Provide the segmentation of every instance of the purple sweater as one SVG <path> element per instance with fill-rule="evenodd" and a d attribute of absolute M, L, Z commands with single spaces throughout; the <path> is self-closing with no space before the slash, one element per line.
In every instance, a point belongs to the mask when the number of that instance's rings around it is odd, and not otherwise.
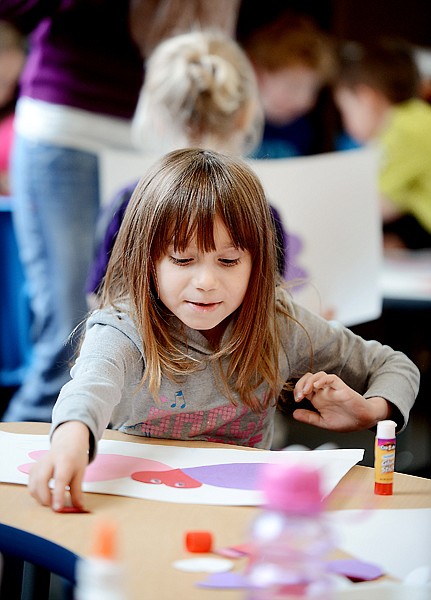
<path fill-rule="evenodd" d="M 129 0 L 0 0 L 0 18 L 12 22 L 20 31 L 29 36 L 29 56 L 21 78 L 19 95 L 114 117 L 130 119 L 134 112 L 143 78 L 144 69 L 139 50 L 132 40 L 128 28 Z"/>

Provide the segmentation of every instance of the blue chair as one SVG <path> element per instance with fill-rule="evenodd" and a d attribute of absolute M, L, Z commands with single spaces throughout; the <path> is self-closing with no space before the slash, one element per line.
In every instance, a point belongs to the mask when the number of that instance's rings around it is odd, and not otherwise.
<path fill-rule="evenodd" d="M 31 356 L 31 339 L 30 335 L 31 323 L 31 314 L 26 283 L 18 252 L 12 221 L 13 199 L 8 197 L 0 196 L 0 279 L 2 291 L 0 295 L 0 386 L 9 387 L 20 386 Z"/>
<path fill-rule="evenodd" d="M 75 570 L 78 556 L 65 548 L 34 534 L 0 523 L 0 552 L 3 556 L 3 573 L 0 586 L 0 600 L 49 600 L 51 585 L 54 576 L 61 578 L 63 586 L 62 591 L 62 597 L 68 600 L 72 598 L 73 590 L 75 583 Z"/>

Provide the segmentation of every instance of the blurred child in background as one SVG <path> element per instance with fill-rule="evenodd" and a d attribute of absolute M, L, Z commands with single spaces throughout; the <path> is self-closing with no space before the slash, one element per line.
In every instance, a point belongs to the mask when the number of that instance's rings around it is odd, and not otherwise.
<path fill-rule="evenodd" d="M 15 107 L 17 98 L 19 77 L 25 61 L 26 55 L 26 46 L 25 37 L 20 34 L 11 24 L 0 20 L 0 195 L 7 195 L 10 193 L 9 180 L 9 171 L 10 155 L 13 139 L 13 126 Z"/>
<path fill-rule="evenodd" d="M 265 114 L 265 127 L 262 143 L 252 156 L 256 158 L 277 158 L 313 154 L 323 143 L 322 123 L 317 124 L 314 111 L 322 88 L 329 82 L 334 70 L 335 60 L 332 45 L 327 35 L 316 26 L 309 16 L 300 15 L 287 11 L 274 21 L 251 33 L 242 43 L 254 67 L 257 77 L 259 91 Z"/>
<path fill-rule="evenodd" d="M 420 98 L 420 79 L 412 48 L 405 42 L 393 39 L 383 39 L 366 45 L 352 43 L 346 44 L 340 53 L 340 64 L 335 91 L 335 99 L 340 111 L 344 127 L 349 135 L 360 143 L 375 142 L 381 150 L 378 185 L 380 194 L 385 247 L 431 248 L 431 106 Z"/>

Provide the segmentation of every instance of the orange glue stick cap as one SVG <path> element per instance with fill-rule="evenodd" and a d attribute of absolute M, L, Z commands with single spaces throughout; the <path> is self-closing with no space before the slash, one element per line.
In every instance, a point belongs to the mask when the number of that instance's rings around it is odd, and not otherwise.
<path fill-rule="evenodd" d="M 204 553 L 211 552 L 213 543 L 212 534 L 208 531 L 192 531 L 186 532 L 185 539 L 185 543 L 186 547 L 189 552 L 200 553 Z"/>

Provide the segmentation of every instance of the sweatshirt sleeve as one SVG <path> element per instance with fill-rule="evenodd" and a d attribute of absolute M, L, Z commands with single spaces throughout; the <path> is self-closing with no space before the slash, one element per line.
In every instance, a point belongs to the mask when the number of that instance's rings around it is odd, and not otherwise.
<path fill-rule="evenodd" d="M 329 321 L 288 300 L 287 293 L 281 303 L 293 318 L 282 318 L 281 334 L 282 344 L 289 366 L 289 378 L 301 377 L 305 373 L 323 371 L 336 374 L 348 385 L 366 398 L 378 396 L 383 397 L 397 409 L 394 416 L 400 431 L 407 425 L 410 411 L 415 401 L 419 387 L 419 370 L 406 355 L 374 340 L 365 340 L 336 321 Z"/>
<path fill-rule="evenodd" d="M 53 410 L 51 433 L 62 423 L 71 420 L 81 421 L 89 428 L 92 438 L 90 446 L 90 460 L 94 459 L 97 449 L 97 445 L 109 423 L 114 408 L 120 402 L 125 383 L 131 372 L 136 374 L 136 385 L 140 384 L 138 375 L 142 373 L 142 356 L 134 342 L 121 330 L 104 323 L 89 323 L 79 356 L 71 370 L 71 380 L 63 386 Z"/>

